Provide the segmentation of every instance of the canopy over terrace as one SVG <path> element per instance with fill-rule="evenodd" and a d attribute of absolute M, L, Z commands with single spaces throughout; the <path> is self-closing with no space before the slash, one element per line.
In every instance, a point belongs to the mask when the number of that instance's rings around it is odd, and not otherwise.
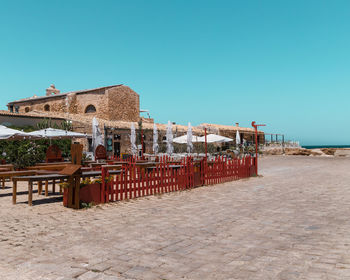
<path fill-rule="evenodd" d="M 207 143 L 222 143 L 229 142 L 233 141 L 233 139 L 226 137 L 218 135 L 212 134 L 208 134 L 206 138 L 207 138 Z M 205 142 L 205 136 L 203 136 L 199 138 L 200 141 L 198 142 Z"/>
<path fill-rule="evenodd" d="M 173 142 L 179 144 L 187 144 L 187 135 L 182 135 L 184 136 L 177 137 L 173 139 Z M 198 136 L 194 136 L 193 134 L 192 138 L 192 142 L 194 143 L 199 142 L 203 142 L 201 141 L 200 141 L 200 137 Z"/>
<path fill-rule="evenodd" d="M 10 140 L 23 139 L 27 138 L 29 139 L 38 138 L 42 138 L 39 136 L 34 136 L 24 132 L 6 127 L 7 126 L 0 125 L 0 140 Z"/>
<path fill-rule="evenodd" d="M 28 133 L 29 136 L 47 138 L 53 139 L 70 138 L 86 138 L 87 136 L 87 134 L 63 130 L 51 128 L 46 128 L 48 129 L 44 129 L 36 131 L 35 131 Z"/>

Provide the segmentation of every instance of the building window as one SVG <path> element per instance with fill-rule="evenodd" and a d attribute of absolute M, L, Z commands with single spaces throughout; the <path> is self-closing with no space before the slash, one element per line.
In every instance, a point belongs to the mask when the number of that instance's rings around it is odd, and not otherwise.
<path fill-rule="evenodd" d="M 9 108 L 11 113 L 13 113 L 14 109 L 14 106 L 12 105 L 11 104 Z"/>
<path fill-rule="evenodd" d="M 96 110 L 95 106 L 91 105 L 88 105 L 85 110 L 85 113 L 95 113 L 96 111 Z"/>
<path fill-rule="evenodd" d="M 25 107 L 25 111 L 27 114 L 30 110 L 30 108 L 29 107 Z"/>
<path fill-rule="evenodd" d="M 88 142 L 88 150 L 89 152 L 93 152 L 93 149 L 92 138 L 87 138 Z"/>
<path fill-rule="evenodd" d="M 44 111 L 50 111 L 50 105 L 46 104 L 44 107 Z"/>
<path fill-rule="evenodd" d="M 15 106 L 15 113 L 19 113 L 19 106 Z"/>

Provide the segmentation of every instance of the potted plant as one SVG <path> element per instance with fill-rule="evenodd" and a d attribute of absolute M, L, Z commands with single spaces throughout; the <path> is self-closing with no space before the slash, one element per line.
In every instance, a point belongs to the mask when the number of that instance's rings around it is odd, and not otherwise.
<path fill-rule="evenodd" d="M 81 205 L 82 204 L 91 204 L 89 203 L 97 204 L 101 203 L 101 189 L 102 179 L 100 178 L 94 179 L 96 180 L 92 180 L 89 178 L 85 178 L 87 179 L 82 180 L 80 184 L 79 197 Z M 68 208 L 68 192 L 69 184 L 68 182 L 60 183 L 60 187 L 62 187 L 64 191 L 63 194 L 63 205 Z M 108 183 L 112 181 L 113 177 L 114 176 L 108 176 L 105 178 L 105 182 Z"/>
<path fill-rule="evenodd" d="M 93 202 L 96 204 L 101 203 L 101 182 L 100 180 L 96 180 L 92 181 L 91 179 L 87 178 L 83 180 L 82 181 L 80 185 L 80 202 L 86 203 L 90 203 Z"/>

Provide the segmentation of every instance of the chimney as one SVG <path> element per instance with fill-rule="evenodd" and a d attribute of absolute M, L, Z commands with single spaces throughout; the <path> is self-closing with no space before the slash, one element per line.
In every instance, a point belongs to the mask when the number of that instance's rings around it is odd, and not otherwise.
<path fill-rule="evenodd" d="M 239 127 L 239 123 L 237 122 L 235 123 L 236 127 Z"/>
<path fill-rule="evenodd" d="M 60 90 L 56 89 L 54 84 L 51 84 L 49 88 L 46 89 L 46 96 L 50 96 L 52 95 L 59 94 L 60 92 Z"/>

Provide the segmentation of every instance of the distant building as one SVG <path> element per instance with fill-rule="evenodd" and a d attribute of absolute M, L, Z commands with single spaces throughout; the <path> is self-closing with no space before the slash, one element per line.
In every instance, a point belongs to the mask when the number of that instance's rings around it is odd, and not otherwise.
<path fill-rule="evenodd" d="M 13 101 L 7 104 L 9 111 L 16 113 L 28 113 L 35 111 L 58 113 L 81 114 L 88 114 L 102 119 L 109 120 L 131 121 L 138 122 L 140 113 L 139 100 L 139 95 L 128 87 L 123 85 L 117 85 L 92 89 L 62 93 L 52 85 L 46 89 L 46 96 L 34 96 L 29 98 Z"/>

